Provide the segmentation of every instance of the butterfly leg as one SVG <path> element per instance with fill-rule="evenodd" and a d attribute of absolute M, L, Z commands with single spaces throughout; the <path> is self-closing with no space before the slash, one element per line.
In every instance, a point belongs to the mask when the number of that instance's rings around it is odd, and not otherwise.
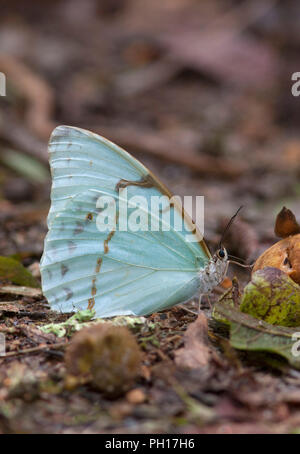
<path fill-rule="evenodd" d="M 207 301 L 209 305 L 210 310 L 212 310 L 212 304 L 211 302 L 209 293 L 205 293 L 207 294 L 200 294 L 198 304 L 198 312 L 199 314 L 201 309 L 200 309 L 202 297 L 205 295 L 207 299 Z"/>
<path fill-rule="evenodd" d="M 198 304 L 198 315 L 200 313 L 201 309 L 201 305 L 202 295 L 204 295 L 200 293 L 199 295 Z"/>
<path fill-rule="evenodd" d="M 193 313 L 195 315 L 199 315 L 199 314 L 201 311 L 201 302 L 203 294 L 200 293 L 199 295 L 198 302 L 198 308 L 197 312 L 187 308 L 186 306 L 182 305 L 178 305 L 178 307 L 179 307 L 190 313 Z"/>
<path fill-rule="evenodd" d="M 207 300 L 210 308 L 211 311 L 213 307 L 212 308 L 211 298 L 210 300 L 210 295 L 209 294 L 205 295 L 207 296 Z"/>
<path fill-rule="evenodd" d="M 176 306 L 186 311 L 187 312 L 191 313 L 195 315 L 199 315 L 199 312 L 196 312 L 190 309 L 183 305 L 178 304 L 180 305 Z"/>

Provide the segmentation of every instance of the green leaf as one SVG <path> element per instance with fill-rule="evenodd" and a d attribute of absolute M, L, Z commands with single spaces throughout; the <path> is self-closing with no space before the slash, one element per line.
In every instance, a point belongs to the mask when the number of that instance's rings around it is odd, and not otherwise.
<path fill-rule="evenodd" d="M 7 280 L 13 283 L 21 286 L 34 288 L 38 288 L 41 286 L 38 282 L 26 268 L 18 261 L 11 258 L 5 257 L 0 256 L 0 280 Z"/>
<path fill-rule="evenodd" d="M 234 348 L 249 351 L 263 351 L 277 354 L 288 360 L 289 364 L 295 368 L 300 369 L 300 351 L 297 350 L 297 339 L 300 339 L 300 327 L 291 328 L 280 326 L 275 326 L 255 318 L 248 314 L 241 312 L 237 309 L 221 303 L 216 303 L 216 311 L 229 321 L 230 325 L 230 343 Z"/>
<path fill-rule="evenodd" d="M 251 282 L 245 287 L 240 308 L 241 311 L 263 320 L 270 324 L 291 327 L 296 326 L 300 326 L 300 286 L 296 283 L 284 272 L 276 268 L 271 267 L 267 267 L 257 271 L 252 275 Z"/>
<path fill-rule="evenodd" d="M 7 166 L 22 176 L 26 177 L 30 181 L 38 183 L 42 183 L 46 182 L 49 178 L 49 173 L 47 168 L 42 164 L 38 160 L 19 152 L 9 149 L 6 153 L 1 155 L 1 161 Z"/>

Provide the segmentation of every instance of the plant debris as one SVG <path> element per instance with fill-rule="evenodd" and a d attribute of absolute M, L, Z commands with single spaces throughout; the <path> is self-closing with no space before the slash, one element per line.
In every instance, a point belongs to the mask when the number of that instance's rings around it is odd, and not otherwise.
<path fill-rule="evenodd" d="M 175 352 L 175 360 L 176 364 L 180 367 L 194 369 L 200 368 L 205 366 L 208 364 L 211 353 L 207 340 L 208 340 L 208 332 L 207 319 L 204 313 L 200 313 L 197 318 L 188 328 L 184 336 L 184 347 L 180 349 Z"/>

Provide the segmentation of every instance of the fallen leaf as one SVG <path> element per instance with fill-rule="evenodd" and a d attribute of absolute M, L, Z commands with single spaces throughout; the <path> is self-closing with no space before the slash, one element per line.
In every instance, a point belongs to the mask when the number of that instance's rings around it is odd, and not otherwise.
<path fill-rule="evenodd" d="M 274 267 L 268 267 L 253 273 L 251 282 L 245 287 L 240 307 L 241 312 L 247 313 L 255 317 L 265 321 L 273 325 L 292 326 L 300 326 L 300 286 L 279 269 Z"/>
<path fill-rule="evenodd" d="M 275 235 L 281 238 L 285 238 L 291 235 L 294 235 L 300 233 L 300 227 L 293 212 L 285 207 L 284 206 L 277 216 L 275 223 Z"/>
<path fill-rule="evenodd" d="M 175 361 L 178 366 L 183 368 L 194 369 L 201 367 L 207 366 L 210 356 L 210 349 L 208 346 L 208 330 L 207 319 L 204 313 L 201 312 L 198 316 L 197 320 L 191 324 L 189 326 L 184 336 L 184 347 L 175 352 Z"/>
<path fill-rule="evenodd" d="M 233 347 L 237 349 L 249 351 L 261 351 L 274 353 L 283 357 L 288 360 L 289 364 L 295 368 L 300 369 L 300 356 L 296 345 L 298 337 L 295 334 L 299 334 L 295 328 L 291 328 L 280 326 L 276 326 L 257 319 L 248 314 L 240 312 L 239 310 L 226 304 L 216 303 L 216 309 L 230 324 L 230 342 Z"/>

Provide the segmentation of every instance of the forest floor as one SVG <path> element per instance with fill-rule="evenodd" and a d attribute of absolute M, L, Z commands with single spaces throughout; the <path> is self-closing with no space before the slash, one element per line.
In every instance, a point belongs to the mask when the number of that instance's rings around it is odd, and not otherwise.
<path fill-rule="evenodd" d="M 276 216 L 283 206 L 289 207 L 300 221 L 300 137 L 298 129 L 300 101 L 291 95 L 291 74 L 298 69 L 295 64 L 300 46 L 297 18 L 299 7 L 292 2 L 261 1 L 255 2 L 214 1 L 210 2 L 180 1 L 84 1 L 26 2 L 26 8 L 14 0 L 2 8 L 0 22 L 0 70 L 7 76 L 7 95 L 0 98 L 0 256 L 17 258 L 39 280 L 39 261 L 43 251 L 51 181 L 48 169 L 47 142 L 52 129 L 59 124 L 76 125 L 99 133 L 126 149 L 153 171 L 177 195 L 203 195 L 205 199 L 205 238 L 212 251 L 216 249 L 226 222 L 242 204 L 244 209 L 232 227 L 224 245 L 231 253 L 250 264 L 276 240 L 273 229 Z M 265 355 L 232 349 L 226 332 L 213 320 L 209 303 L 204 298 L 202 315 L 197 316 L 179 307 L 152 315 L 132 331 L 142 352 L 142 367 L 130 390 L 112 400 L 87 383 L 70 390 L 66 384 L 65 350 L 73 338 L 68 331 L 63 337 L 41 331 L 40 326 L 66 321 L 71 315 L 53 312 L 39 289 L 16 288 L 9 279 L 0 277 L 0 334 L 5 334 L 7 357 L 0 357 L 0 433 L 290 433 L 300 431 L 300 371 L 281 361 L 268 361 Z M 237 276 L 241 290 L 250 279 L 249 271 L 230 266 L 229 277 Z M 185 367 L 188 355 L 197 356 L 194 366 Z M 215 303 L 224 289 L 220 288 L 210 298 Z"/>

